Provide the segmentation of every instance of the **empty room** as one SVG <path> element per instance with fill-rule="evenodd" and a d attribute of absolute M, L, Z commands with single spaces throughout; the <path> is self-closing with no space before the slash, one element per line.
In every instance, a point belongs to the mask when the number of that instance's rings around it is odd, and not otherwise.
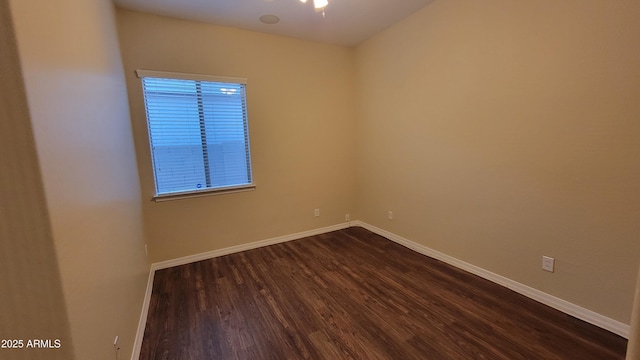
<path fill-rule="evenodd" d="M 161 0 L 1 0 L 0 5 L 1 88 L 0 159 L 0 359 L 640 359 L 640 220 L 640 2 L 629 0 L 480 1 L 464 0 Z"/>

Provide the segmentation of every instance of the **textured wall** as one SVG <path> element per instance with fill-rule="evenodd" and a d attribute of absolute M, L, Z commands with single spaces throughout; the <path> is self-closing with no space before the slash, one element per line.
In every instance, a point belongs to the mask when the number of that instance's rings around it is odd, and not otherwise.
<path fill-rule="evenodd" d="M 637 1 L 552 1 L 516 2 L 504 0 L 484 1 L 437 1 L 368 41 L 357 49 L 357 91 L 359 96 L 358 149 L 358 212 L 362 220 L 467 262 L 625 323 L 629 323 L 640 251 L 640 120 L 640 48 L 638 44 L 640 5 Z M 541 255 L 556 257 L 556 272 L 552 274 L 540 270 Z M 392 222 L 385 218 L 388 210 L 395 211 Z"/>
<path fill-rule="evenodd" d="M 346 212 L 354 215 L 355 202 L 355 111 L 353 53 L 351 49 L 199 23 L 118 10 L 118 27 L 129 92 L 132 118 L 135 132 L 150 256 L 154 262 L 342 223 Z M 159 70 L 247 78 L 247 101 L 255 191 L 155 203 L 150 200 L 154 193 L 153 179 L 140 81 L 134 74 L 135 69 Z M 321 217 L 313 217 L 314 208 L 321 208 Z"/>
<path fill-rule="evenodd" d="M 115 25 L 113 4 L 107 0 L 92 0 L 30 1 L 16 0 L 10 2 L 14 20 L 18 45 L 46 198 L 75 354 L 80 359 L 114 359 L 113 339 L 120 335 L 121 360 L 130 356 L 141 308 L 149 266 L 145 258 L 139 185 L 125 85 Z"/>
<path fill-rule="evenodd" d="M 23 340 L 22 349 L 0 349 L 0 359 L 55 359 L 66 360 L 73 359 L 73 350 L 62 291 L 62 287 L 44 195 L 23 82 L 9 9 L 7 1 L 0 1 L 0 80 L 0 162 L 0 285 L 0 340 Z M 60 340 L 60 347 L 54 350 L 27 348 L 29 339 Z"/>

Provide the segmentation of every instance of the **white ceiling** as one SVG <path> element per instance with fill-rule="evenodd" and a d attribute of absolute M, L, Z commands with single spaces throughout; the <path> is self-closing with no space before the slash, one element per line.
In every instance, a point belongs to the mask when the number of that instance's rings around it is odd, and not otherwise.
<path fill-rule="evenodd" d="M 355 46 L 435 0 L 330 0 L 324 15 L 315 11 L 312 0 L 308 0 L 305 5 L 298 0 L 113 0 L 117 5 L 123 8 L 162 15 L 275 34 L 347 46 Z M 258 19 L 263 15 L 277 15 L 281 22 L 273 25 L 262 24 Z"/>

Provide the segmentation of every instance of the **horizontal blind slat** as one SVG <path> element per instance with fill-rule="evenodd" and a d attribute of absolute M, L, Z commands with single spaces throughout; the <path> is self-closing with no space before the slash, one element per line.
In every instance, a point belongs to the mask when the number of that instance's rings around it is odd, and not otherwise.
<path fill-rule="evenodd" d="M 246 97 L 244 84 L 217 82 L 187 79 L 143 77 L 142 80 L 157 194 L 165 194 L 173 192 L 196 191 L 200 189 L 251 184 L 250 149 L 248 139 L 248 128 L 246 114 Z"/>

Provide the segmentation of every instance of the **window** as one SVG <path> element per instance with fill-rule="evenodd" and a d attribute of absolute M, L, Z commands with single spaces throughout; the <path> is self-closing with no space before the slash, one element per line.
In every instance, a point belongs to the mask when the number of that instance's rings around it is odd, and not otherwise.
<path fill-rule="evenodd" d="M 143 70 L 137 70 L 137 75 L 142 79 L 142 83 L 155 182 L 156 198 L 215 191 L 234 191 L 254 188 L 252 177 L 245 89 L 246 80 L 187 74 L 171 73 Z"/>

